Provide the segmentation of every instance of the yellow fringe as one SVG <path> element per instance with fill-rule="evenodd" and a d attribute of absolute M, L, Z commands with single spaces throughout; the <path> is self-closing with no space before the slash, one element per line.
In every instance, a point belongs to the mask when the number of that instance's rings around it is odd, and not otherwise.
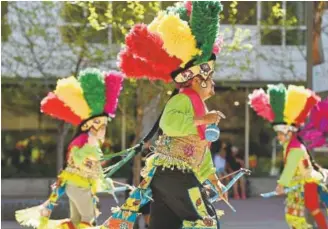
<path fill-rule="evenodd" d="M 307 223 L 305 217 L 299 217 L 287 214 L 285 216 L 286 221 L 289 226 L 294 228 L 297 229 L 311 229 L 312 227 L 311 225 Z"/>

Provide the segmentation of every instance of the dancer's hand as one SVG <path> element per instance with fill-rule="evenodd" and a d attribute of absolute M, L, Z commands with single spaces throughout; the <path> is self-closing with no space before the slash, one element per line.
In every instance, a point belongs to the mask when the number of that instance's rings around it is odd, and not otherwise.
<path fill-rule="evenodd" d="M 194 119 L 195 125 L 203 125 L 214 124 L 212 123 L 218 124 L 220 122 L 221 118 L 225 118 L 224 114 L 222 112 L 218 111 L 211 111 L 202 117 Z"/>
<path fill-rule="evenodd" d="M 280 195 L 284 194 L 284 186 L 283 186 L 279 184 L 276 186 L 275 192 L 276 191 L 278 195 Z"/>
<path fill-rule="evenodd" d="M 217 183 L 216 188 L 220 196 L 218 200 L 222 200 L 223 197 L 225 200 L 228 200 L 228 192 L 226 192 L 223 194 L 222 195 L 224 186 L 218 179 Z"/>

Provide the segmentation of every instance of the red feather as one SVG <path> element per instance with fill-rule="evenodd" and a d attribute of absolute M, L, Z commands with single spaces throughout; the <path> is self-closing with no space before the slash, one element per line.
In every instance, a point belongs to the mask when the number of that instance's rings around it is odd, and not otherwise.
<path fill-rule="evenodd" d="M 151 80 L 158 80 L 160 79 L 166 82 L 170 82 L 172 80 L 169 74 L 161 73 L 163 72 L 158 69 L 154 70 L 153 66 L 151 63 L 147 62 L 143 59 L 134 56 L 127 50 L 123 50 L 119 55 L 120 60 L 119 65 L 119 67 L 124 74 L 129 78 L 143 78 L 145 77 Z"/>
<path fill-rule="evenodd" d="M 307 117 L 311 109 L 320 101 L 320 97 L 319 97 L 313 92 L 310 93 L 312 94 L 308 98 L 305 105 L 303 109 L 299 115 L 295 120 L 295 124 L 299 125 L 305 122 L 305 120 Z"/>
<path fill-rule="evenodd" d="M 55 95 L 54 93 L 50 92 L 41 102 L 41 112 L 42 112 L 51 116 L 55 118 L 63 120 L 76 126 L 80 124 L 83 120 L 78 116 Z"/>
<path fill-rule="evenodd" d="M 156 34 L 149 31 L 146 25 L 142 24 L 136 24 L 132 29 L 126 38 L 127 53 L 130 53 L 129 57 L 133 56 L 127 62 L 131 63 L 131 68 L 138 68 L 139 75 L 149 78 L 153 80 L 157 79 L 166 81 L 167 82 L 171 81 L 170 73 L 179 67 L 182 61 L 176 57 L 172 57 L 164 50 L 163 46 L 163 42 L 159 35 Z M 127 74 L 128 77 L 133 77 L 137 78 L 140 76 L 136 75 Z M 124 61 L 124 54 L 121 60 Z M 150 71 L 153 74 L 149 75 Z"/>

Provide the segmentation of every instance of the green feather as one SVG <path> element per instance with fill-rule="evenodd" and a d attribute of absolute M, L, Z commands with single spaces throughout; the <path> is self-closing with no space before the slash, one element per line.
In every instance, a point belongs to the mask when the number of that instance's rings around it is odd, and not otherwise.
<path fill-rule="evenodd" d="M 202 54 L 196 58 L 196 64 L 200 64 L 208 61 L 212 54 L 213 46 L 217 37 L 219 30 L 219 13 L 222 11 L 223 7 L 219 1 L 193 1 L 193 4 L 190 23 L 193 35 L 194 35 L 197 41 L 197 47 L 202 50 Z"/>
<path fill-rule="evenodd" d="M 166 11 L 168 12 L 166 13 L 169 13 L 178 14 L 180 19 L 184 21 L 189 22 L 189 18 L 187 9 L 184 6 L 182 2 L 179 2 L 175 4 L 175 6 L 168 7 Z"/>
<path fill-rule="evenodd" d="M 102 114 L 104 109 L 105 103 L 105 87 L 103 74 L 97 69 L 93 68 L 89 68 L 80 72 L 78 79 L 80 83 L 83 90 L 83 94 L 91 110 L 91 115 L 95 115 Z"/>
<path fill-rule="evenodd" d="M 286 88 L 283 84 L 280 84 L 276 85 L 268 85 L 268 92 L 270 99 L 270 104 L 275 115 L 274 123 L 279 123 L 284 122 L 284 112 L 285 102 L 286 92 Z"/>

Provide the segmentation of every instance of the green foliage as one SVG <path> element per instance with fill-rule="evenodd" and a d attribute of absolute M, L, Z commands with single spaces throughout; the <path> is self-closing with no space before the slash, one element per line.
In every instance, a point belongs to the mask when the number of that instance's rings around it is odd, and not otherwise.
<path fill-rule="evenodd" d="M 112 33 L 112 40 L 116 43 L 120 43 L 124 42 L 124 38 L 127 33 L 132 26 L 137 23 L 149 23 L 156 15 L 160 8 L 159 2 L 155 2 L 123 1 L 101 2 L 94 1 L 96 2 L 77 2 L 78 6 L 82 8 L 86 12 L 88 21 L 93 28 L 98 31 L 106 29 L 111 25 Z"/>
<path fill-rule="evenodd" d="M 8 1 L 1 1 L 1 41 L 3 42 L 8 41 L 8 39 L 11 33 L 11 29 L 8 23 L 7 12 L 8 14 Z"/>

